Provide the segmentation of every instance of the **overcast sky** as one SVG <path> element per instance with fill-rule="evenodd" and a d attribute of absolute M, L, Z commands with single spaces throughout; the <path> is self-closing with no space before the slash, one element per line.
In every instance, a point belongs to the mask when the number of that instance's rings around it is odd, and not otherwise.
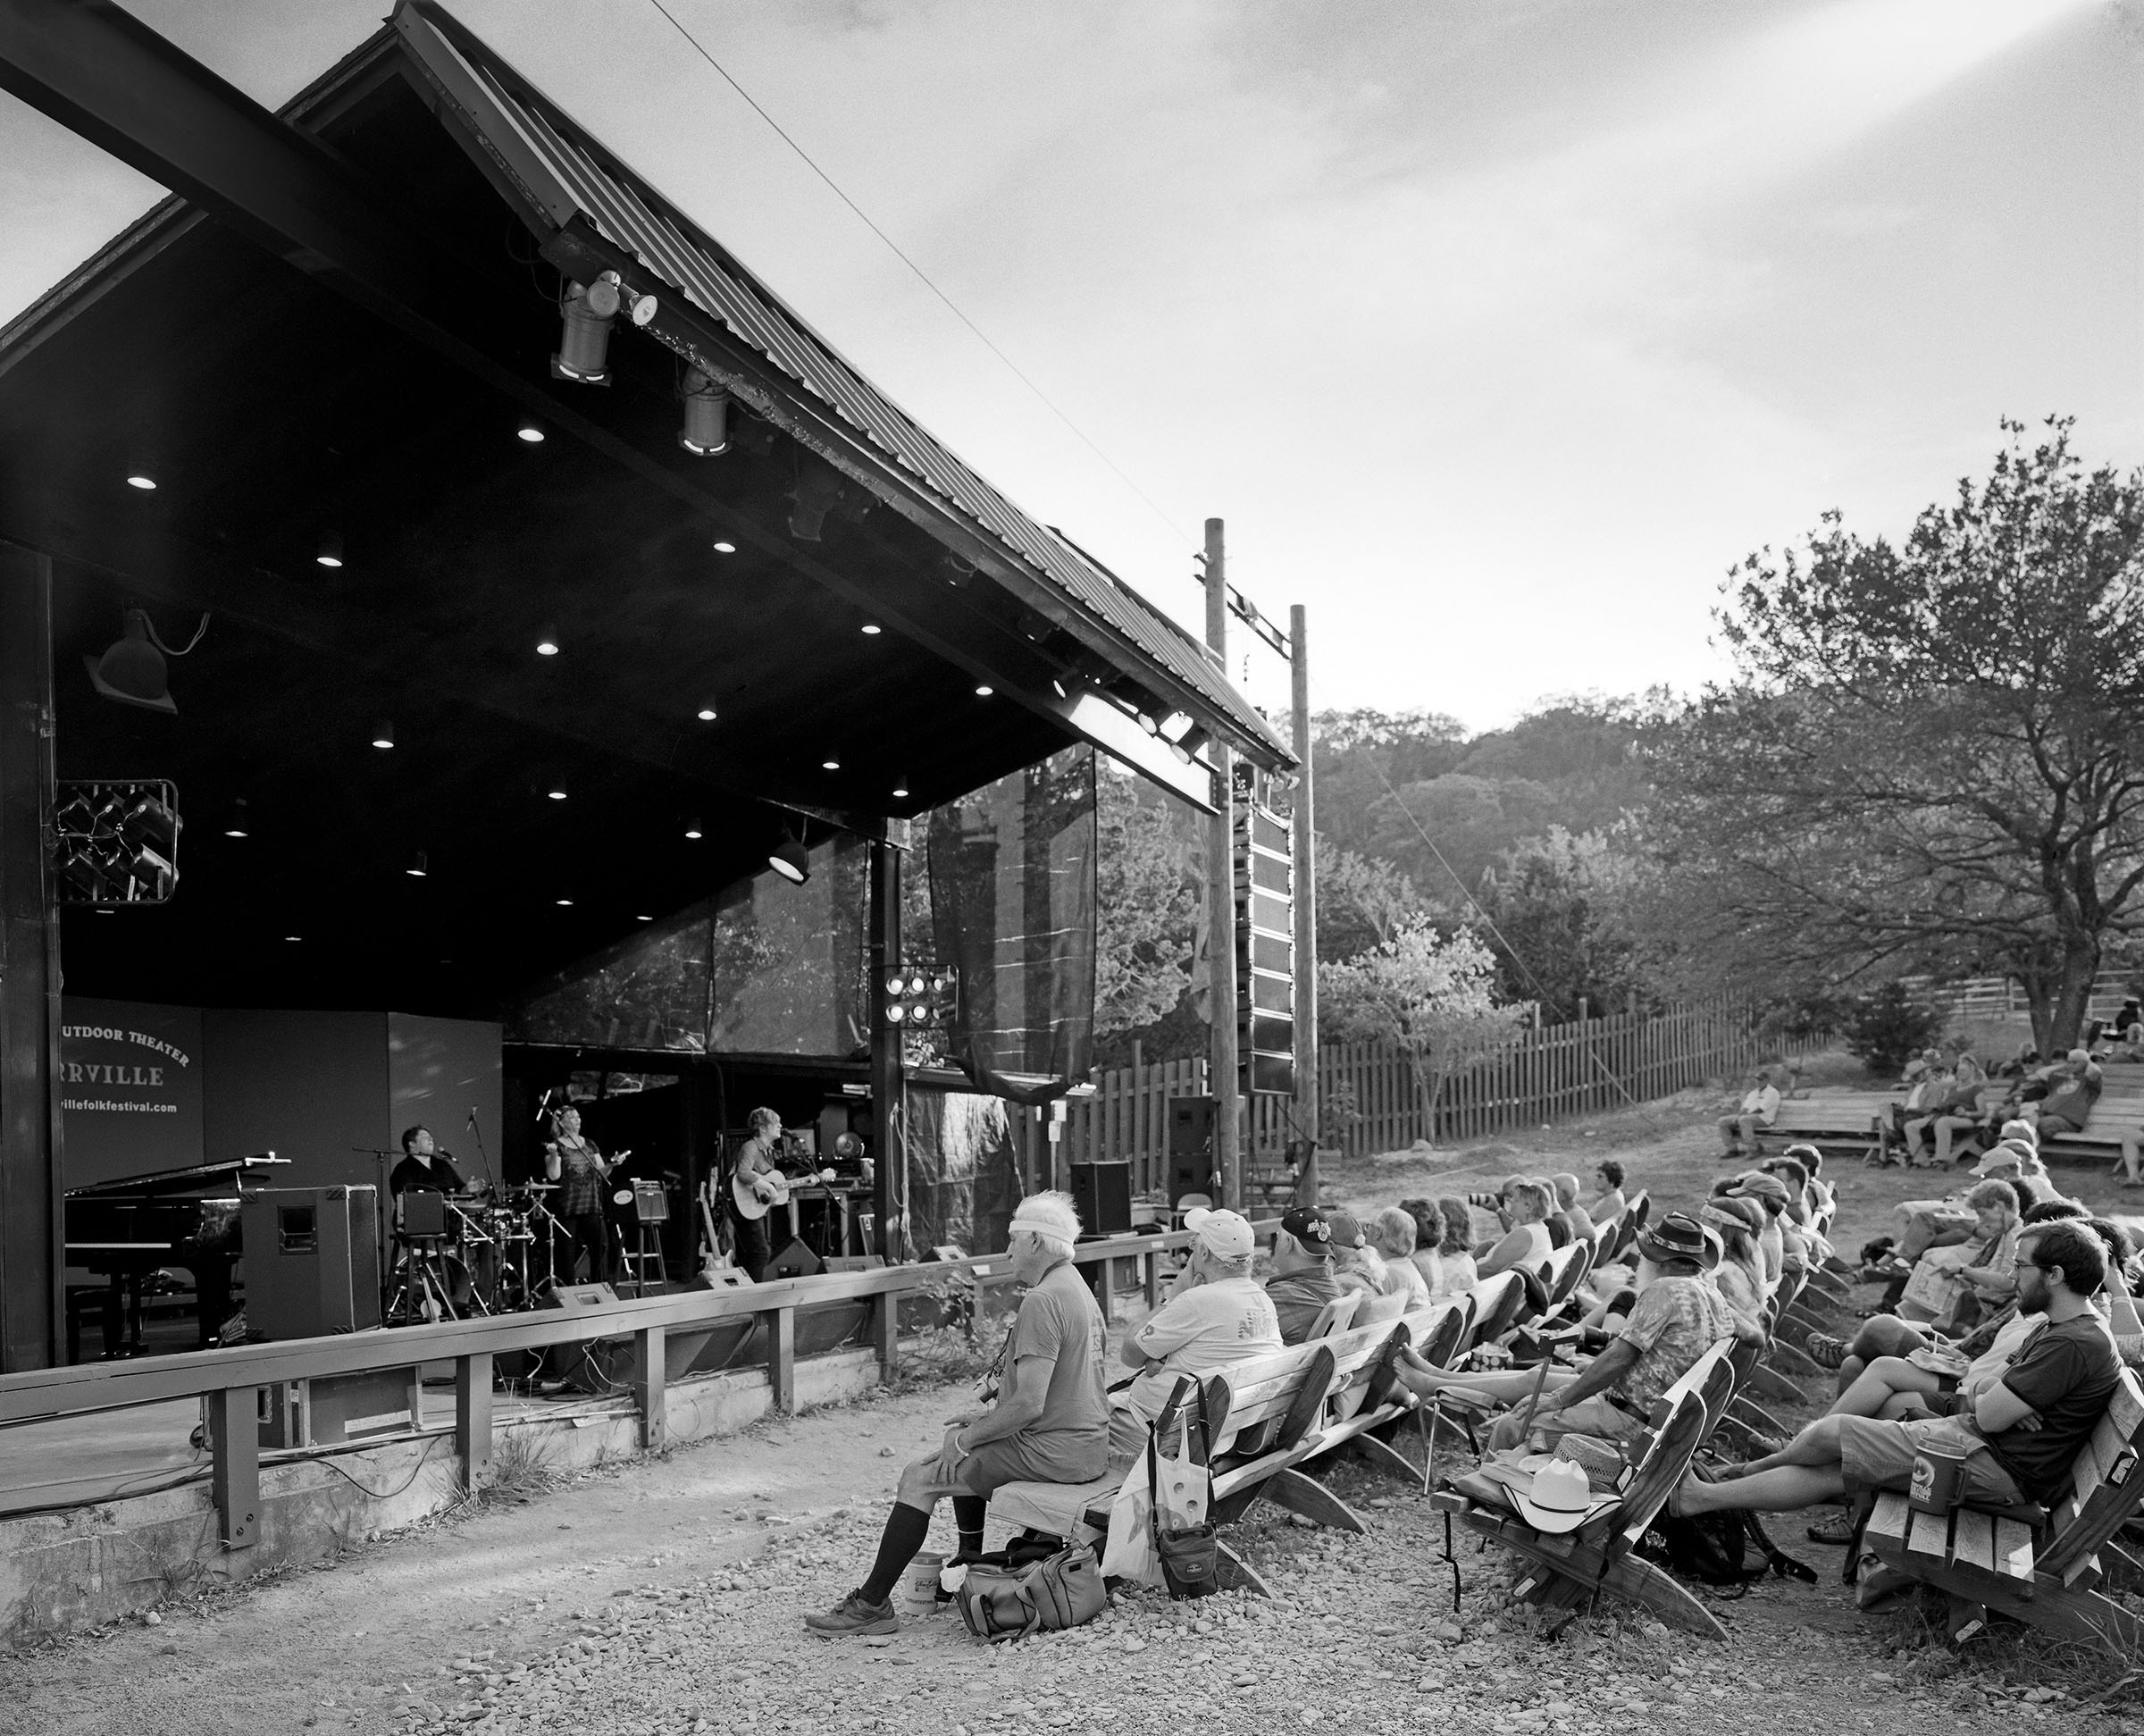
<path fill-rule="evenodd" d="M 1149 506 L 1058 422 L 839 202 L 646 0 L 451 0 L 451 9 L 727 244 L 867 373 L 1034 516 L 1059 525 L 1191 625 L 1202 618 L 1191 558 L 1205 516 L 1227 519 L 1233 577 L 1272 616 L 1310 606 L 1316 704 L 1435 709 L 1491 727 L 1552 693 L 1695 685 L 1720 670 L 1707 616 L 1725 567 L 1755 546 L 1794 540 L 1834 506 L 1857 528 L 1896 532 L 1993 452 L 2000 415 L 2075 415 L 2083 451 L 2128 465 L 2144 459 L 2143 30 L 2134 0 L 1372 0 L 1362 3 L 666 0 L 682 22 L 1160 508 Z M 158 195 L 154 186 L 0 95 L 1 310 L 21 307 Z M 279 103 L 376 26 L 382 0 L 130 0 L 131 9 L 261 101 Z M 1252 649 L 1252 694 L 1285 703 L 1285 669 Z"/>

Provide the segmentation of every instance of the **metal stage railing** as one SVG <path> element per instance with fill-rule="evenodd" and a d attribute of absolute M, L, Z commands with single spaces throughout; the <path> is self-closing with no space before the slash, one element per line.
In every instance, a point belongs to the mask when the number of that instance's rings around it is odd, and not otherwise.
<path fill-rule="evenodd" d="M 780 1410 L 794 1408 L 798 1316 L 861 1301 L 872 1304 L 870 1338 L 885 1377 L 899 1368 L 899 1302 L 965 1270 L 979 1287 L 1010 1281 L 1009 1262 L 1002 1254 L 778 1280 L 743 1287 L 683 1291 L 590 1309 L 544 1310 L 351 1334 L 60 1367 L 0 1377 L 0 1428 L 197 1397 L 206 1400 L 212 1489 L 223 1547 L 242 1550 L 256 1541 L 260 1507 L 259 1390 L 281 1383 L 453 1362 L 455 1366 L 456 1447 L 465 1488 L 479 1488 L 491 1456 L 493 1360 L 503 1354 L 625 1338 L 632 1344 L 628 1388 L 638 1411 L 642 1449 L 664 1446 L 667 1336 L 751 1317 L 760 1323 L 773 1402 Z M 1163 1254 L 1189 1246 L 1190 1233 L 1178 1230 L 1086 1240 L 1076 1245 L 1075 1262 L 1086 1268 L 1106 1318 L 1112 1312 L 1114 1262 L 1137 1261 L 1150 1306 L 1159 1299 Z"/>

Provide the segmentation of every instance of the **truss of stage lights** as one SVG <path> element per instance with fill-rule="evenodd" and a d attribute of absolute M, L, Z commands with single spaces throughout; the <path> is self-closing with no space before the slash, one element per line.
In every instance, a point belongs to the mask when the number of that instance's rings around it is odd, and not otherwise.
<path fill-rule="evenodd" d="M 899 1028 L 920 1031 L 951 1026 L 958 1008 L 959 988 L 958 976 L 951 969 L 910 963 L 886 976 L 883 983 L 886 1021 Z"/>
<path fill-rule="evenodd" d="M 65 780 L 55 791 L 52 863 L 61 903 L 102 907 L 163 903 L 170 900 L 179 881 L 178 844 L 181 827 L 175 785 L 168 780 Z"/>

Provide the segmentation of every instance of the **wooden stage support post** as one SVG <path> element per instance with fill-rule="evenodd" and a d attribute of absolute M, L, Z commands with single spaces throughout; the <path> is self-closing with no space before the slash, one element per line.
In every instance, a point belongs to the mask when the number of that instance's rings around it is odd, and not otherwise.
<path fill-rule="evenodd" d="M 487 1481 L 492 1450 L 492 1398 L 494 1359 L 490 1354 L 473 1354 L 456 1360 L 456 1447 L 462 1470 L 465 1490 L 473 1494 Z"/>
<path fill-rule="evenodd" d="M 60 923 L 46 843 L 54 804 L 54 707 L 51 641 L 52 571 L 50 558 L 0 546 L 0 1374 L 55 1366 L 63 1355 L 62 1130 L 58 1100 L 60 1027 Z"/>
<path fill-rule="evenodd" d="M 666 1446 L 666 1329 L 662 1324 L 641 1328 L 634 1333 L 634 1369 L 632 1387 L 634 1401 L 640 1414 L 640 1445 L 643 1450 L 659 1450 Z"/>
<path fill-rule="evenodd" d="M 1207 879 L 1210 1027 L 1210 1088 L 1216 1105 L 1212 1136 L 1212 1162 L 1220 1178 L 1221 1203 L 1234 1211 L 1244 1210 L 1244 1185 L 1239 1149 L 1240 1095 L 1237 1027 L 1236 932 L 1235 892 L 1232 752 L 1218 737 L 1209 750 L 1214 767 L 1213 799 L 1217 811 L 1209 823 Z M 1206 638 L 1209 646 L 1226 660 L 1227 603 L 1223 520 L 1210 517 L 1205 521 Z"/>
<path fill-rule="evenodd" d="M 259 1458 L 258 1388 L 245 1387 L 221 1389 L 207 1395 L 209 1433 L 212 1450 L 212 1496 L 219 1518 L 219 1539 L 227 1550 L 235 1551 L 251 1547 L 258 1539 Z"/>

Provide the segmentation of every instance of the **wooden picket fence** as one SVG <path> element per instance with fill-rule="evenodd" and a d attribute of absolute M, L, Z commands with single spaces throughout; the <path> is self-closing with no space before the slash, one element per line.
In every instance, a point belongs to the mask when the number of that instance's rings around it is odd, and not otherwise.
<path fill-rule="evenodd" d="M 1342 1112 L 1328 1117 L 1322 1144 L 1353 1156 L 1404 1148 L 1425 1136 L 1440 1145 L 1660 1099 L 1710 1079 L 1729 1079 L 1782 1052 L 1777 1038 L 1762 1036 L 1749 1006 L 1722 1000 L 1650 1015 L 1623 1013 L 1520 1031 L 1445 1079 L 1432 1130 L 1428 1128 L 1408 1059 L 1394 1048 L 1370 1044 L 1327 1045 L 1320 1053 L 1322 1101 Z M 1130 1161 L 1135 1192 L 1165 1187 L 1170 1100 L 1205 1095 L 1209 1064 L 1198 1058 L 1113 1069 L 1096 1075 L 1094 1093 L 1065 1101 L 1059 1162 Z M 1277 1163 L 1294 1133 L 1290 1099 L 1260 1096 L 1251 1101 L 1249 1152 L 1253 1163 Z"/>
<path fill-rule="evenodd" d="M 2030 1007 L 2023 991 L 2014 978 L 1993 977 L 1963 979 L 1939 984 L 1927 977 L 1910 977 L 1899 979 L 1925 1001 L 1947 1012 L 1955 1021 L 2003 1019 L 2025 1013 Z M 2137 978 L 2126 972 L 2103 971 L 2095 979 L 2088 1006 L 2088 1018 L 2112 1019 L 2125 997 L 2137 992 Z"/>

